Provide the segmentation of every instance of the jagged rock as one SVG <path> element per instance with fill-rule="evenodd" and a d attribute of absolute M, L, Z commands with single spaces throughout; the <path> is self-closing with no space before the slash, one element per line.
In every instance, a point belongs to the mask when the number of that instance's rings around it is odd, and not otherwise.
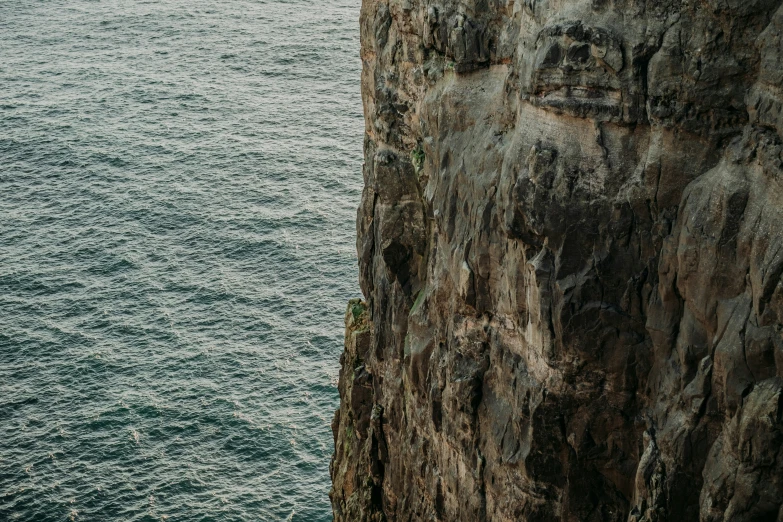
<path fill-rule="evenodd" d="M 364 0 L 361 13 L 363 74 L 362 89 L 366 115 L 365 188 L 357 218 L 357 246 L 364 303 L 352 302 L 346 315 L 346 342 L 339 387 L 342 405 L 335 415 L 332 504 L 338 521 L 783 521 L 783 36 L 782 0 L 706 0 L 700 1 L 580 0 L 573 2 L 489 0 Z"/>

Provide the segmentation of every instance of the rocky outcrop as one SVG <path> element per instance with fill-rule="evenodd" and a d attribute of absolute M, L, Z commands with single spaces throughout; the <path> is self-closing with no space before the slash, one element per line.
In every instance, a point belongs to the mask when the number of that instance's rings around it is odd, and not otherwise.
<path fill-rule="evenodd" d="M 360 282 L 366 301 L 349 304 L 340 386 L 341 404 L 333 423 L 335 438 L 331 498 L 336 521 L 783 521 L 783 60 L 783 8 L 780 0 L 574 0 L 364 0 L 361 16 L 362 87 L 366 120 L 364 191 L 357 221 Z"/>

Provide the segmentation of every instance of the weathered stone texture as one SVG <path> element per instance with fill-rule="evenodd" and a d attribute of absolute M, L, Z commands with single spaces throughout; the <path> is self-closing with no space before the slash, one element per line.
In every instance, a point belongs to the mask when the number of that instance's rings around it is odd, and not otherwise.
<path fill-rule="evenodd" d="M 360 280 L 366 303 L 350 303 L 340 384 L 341 405 L 335 417 L 332 502 L 336 521 L 783 521 L 783 9 L 781 0 L 461 0 L 364 0 L 361 15 L 362 88 L 366 121 L 364 191 L 357 221 Z"/>

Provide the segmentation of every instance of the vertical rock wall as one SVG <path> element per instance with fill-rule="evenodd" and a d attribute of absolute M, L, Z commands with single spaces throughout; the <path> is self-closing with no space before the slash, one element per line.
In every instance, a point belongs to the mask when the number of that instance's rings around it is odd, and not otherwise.
<path fill-rule="evenodd" d="M 362 89 L 366 121 L 364 192 L 356 223 L 361 285 L 366 301 L 349 304 L 340 386 L 341 405 L 335 416 L 332 502 L 336 521 L 783 521 L 783 9 L 779 0 L 364 0 L 361 15 Z"/>

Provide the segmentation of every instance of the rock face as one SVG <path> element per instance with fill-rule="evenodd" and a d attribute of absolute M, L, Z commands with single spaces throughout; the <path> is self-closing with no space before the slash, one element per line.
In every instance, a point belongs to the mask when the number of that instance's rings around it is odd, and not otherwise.
<path fill-rule="evenodd" d="M 336 521 L 783 521 L 783 8 L 780 0 L 364 0 L 361 15 L 362 87 L 366 120 L 364 191 L 357 221 L 360 282 L 367 301 L 350 303 L 340 381 L 341 406 L 335 416 L 332 503 Z"/>

